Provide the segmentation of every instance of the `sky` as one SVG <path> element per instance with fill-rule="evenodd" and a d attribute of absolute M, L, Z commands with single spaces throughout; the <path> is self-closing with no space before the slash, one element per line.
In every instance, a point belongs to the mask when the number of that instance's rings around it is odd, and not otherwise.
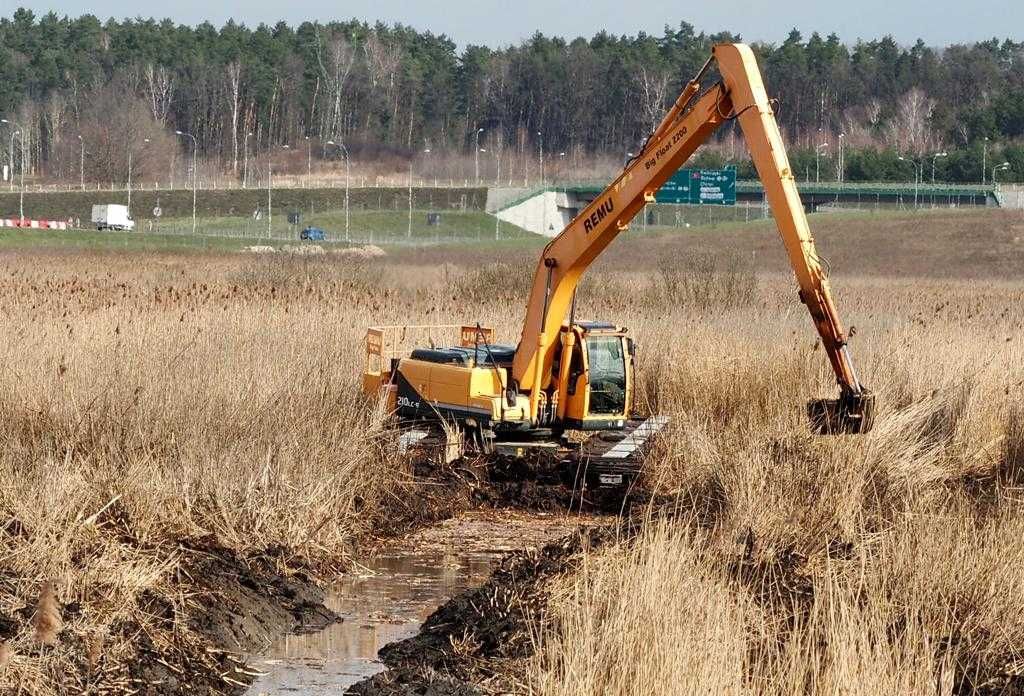
<path fill-rule="evenodd" d="M 565 37 L 590 36 L 603 29 L 616 34 L 643 32 L 659 34 L 666 24 L 675 26 L 683 20 L 708 33 L 724 30 L 738 33 L 747 41 L 782 41 L 794 26 L 807 36 L 814 30 L 824 35 L 834 32 L 847 43 L 890 35 L 903 44 L 911 44 L 919 38 L 934 46 L 977 41 L 995 37 L 1024 41 L 1024 0 L 845 0 L 777 0 L 773 2 L 743 2 L 735 0 L 581 0 L 569 3 L 563 0 L 434 0 L 301 0 L 289 3 L 278 0 L 175 0 L 171 3 L 150 5 L 133 0 L 0 0 L 0 15 L 10 16 L 19 5 L 41 14 L 50 11 L 75 16 L 89 12 L 103 19 L 155 15 L 194 25 L 206 19 L 219 26 L 230 18 L 250 26 L 284 20 L 294 25 L 305 20 L 356 19 L 400 23 L 451 37 L 461 48 L 469 44 L 500 46 L 518 43 L 536 31 Z"/>

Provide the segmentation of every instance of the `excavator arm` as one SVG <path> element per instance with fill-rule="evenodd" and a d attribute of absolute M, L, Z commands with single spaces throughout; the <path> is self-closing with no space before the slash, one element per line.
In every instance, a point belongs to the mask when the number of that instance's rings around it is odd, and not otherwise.
<path fill-rule="evenodd" d="M 513 377 L 530 396 L 532 416 L 536 418 L 541 392 L 550 386 L 557 338 L 583 272 L 642 209 L 645 204 L 720 126 L 733 119 L 739 122 L 800 287 L 800 297 L 809 310 L 841 390 L 838 400 L 815 400 L 808 405 L 808 412 L 818 432 L 864 433 L 872 427 L 873 396 L 859 383 L 826 277 L 818 257 L 780 133 L 754 57 L 748 46 L 740 44 L 716 45 L 712 57 L 685 89 L 636 157 L 629 162 L 622 173 L 554 239 L 545 248 L 535 274 L 520 342 L 513 361 Z M 714 60 L 723 79 L 699 95 L 700 82 Z"/>

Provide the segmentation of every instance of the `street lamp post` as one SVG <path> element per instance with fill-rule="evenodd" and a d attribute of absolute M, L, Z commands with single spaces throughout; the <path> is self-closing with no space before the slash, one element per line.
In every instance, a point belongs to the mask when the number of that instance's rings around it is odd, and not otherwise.
<path fill-rule="evenodd" d="M 132 170 L 133 148 L 129 144 L 128 151 L 128 163 L 127 186 L 127 206 L 129 219 L 131 217 L 131 207 L 132 185 Z M 150 139 L 146 138 L 143 141 L 144 144 L 150 142 Z"/>
<path fill-rule="evenodd" d="M 544 167 L 543 133 L 539 131 L 537 133 L 539 144 L 539 165 L 541 186 L 543 187 L 545 178 Z"/>
<path fill-rule="evenodd" d="M 12 129 L 9 153 L 9 165 L 10 187 L 11 192 L 13 192 L 14 182 L 14 154 L 13 145 L 15 133 L 17 130 L 17 125 L 7 119 L 0 119 L 0 124 L 8 125 Z"/>
<path fill-rule="evenodd" d="M 267 189 L 267 199 L 268 203 L 267 214 L 267 223 L 268 239 L 272 237 L 272 160 L 273 150 L 271 147 L 268 151 L 268 166 Z M 289 149 L 289 145 L 286 144 L 281 146 L 284 149 Z"/>
<path fill-rule="evenodd" d="M 0 119 L 0 123 L 6 124 L 10 126 L 12 130 L 10 139 L 9 160 L 10 191 L 13 193 L 14 189 L 14 140 L 16 135 L 21 135 L 16 124 L 6 119 Z"/>
<path fill-rule="evenodd" d="M 193 142 L 193 160 L 192 164 L 193 192 L 192 221 L 192 234 L 195 235 L 197 227 L 196 213 L 197 203 L 197 158 L 198 142 L 194 135 L 179 130 L 174 131 L 179 136 L 191 138 Z"/>
<path fill-rule="evenodd" d="M 248 138 L 252 136 L 252 132 L 247 132 L 244 137 L 243 142 L 243 188 L 247 188 L 248 180 L 248 153 L 247 144 Z"/>
<path fill-rule="evenodd" d="M 828 143 L 820 143 L 815 149 L 816 177 L 816 183 L 820 183 L 820 154 L 822 149 L 828 147 Z"/>
<path fill-rule="evenodd" d="M 310 136 L 306 135 L 305 139 L 307 143 L 307 187 L 309 184 L 308 179 L 312 178 L 311 177 L 311 141 Z"/>
<path fill-rule="evenodd" d="M 475 185 L 479 186 L 480 175 L 479 170 L 479 154 L 480 150 L 479 145 L 479 135 L 484 132 L 484 128 L 480 128 L 475 131 L 474 138 L 475 171 Z"/>
<path fill-rule="evenodd" d="M 839 143 L 839 182 L 843 183 L 845 179 L 845 168 L 844 149 L 845 133 L 841 133 L 838 135 Z"/>
<path fill-rule="evenodd" d="M 943 152 L 936 153 L 932 156 L 931 179 L 931 183 L 935 185 L 936 173 L 936 160 L 939 158 L 943 158 L 948 156 L 947 152 L 943 151 Z"/>
<path fill-rule="evenodd" d="M 985 136 L 983 142 L 983 151 L 982 174 L 982 185 L 986 184 L 987 158 L 987 148 L 989 140 L 989 137 Z"/>
<path fill-rule="evenodd" d="M 349 230 L 350 230 L 349 207 L 350 166 L 350 160 L 348 151 L 344 144 L 330 140 L 325 144 L 336 146 L 343 155 L 345 159 L 346 170 L 345 185 L 345 232 L 346 242 L 350 242 Z"/>
<path fill-rule="evenodd" d="M 24 143 L 24 137 L 20 129 L 12 132 L 11 142 L 12 160 L 13 160 L 13 142 L 16 135 L 21 142 L 20 174 L 19 195 L 19 226 L 25 218 L 24 213 L 24 173 L 25 169 L 24 152 L 25 148 Z M 14 178 L 13 169 L 13 161 L 12 162 L 11 179 L 12 187 Z"/>
<path fill-rule="evenodd" d="M 408 184 L 408 222 L 407 237 L 411 239 L 412 233 L 413 209 L 412 179 L 413 171 L 413 160 L 411 157 L 409 161 Z"/>
<path fill-rule="evenodd" d="M 923 177 L 923 162 L 919 163 L 915 160 L 911 159 L 907 159 L 901 156 L 898 156 L 898 160 L 911 163 L 914 169 L 915 178 L 914 201 L 915 210 L 918 204 L 918 197 L 920 181 Z"/>
<path fill-rule="evenodd" d="M 80 134 L 77 137 L 80 142 L 80 189 L 84 192 L 84 157 L 85 153 L 84 144 L 84 140 Z"/>
<path fill-rule="evenodd" d="M 991 180 L 994 187 L 997 183 L 996 172 L 1001 171 L 1010 170 L 1010 163 L 1007 161 L 995 166 L 992 170 L 992 176 Z"/>

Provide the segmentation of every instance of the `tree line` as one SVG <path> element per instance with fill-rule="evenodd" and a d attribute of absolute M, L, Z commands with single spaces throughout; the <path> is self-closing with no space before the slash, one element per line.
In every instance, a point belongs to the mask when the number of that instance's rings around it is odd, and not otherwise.
<path fill-rule="evenodd" d="M 351 157 L 403 159 L 424 151 L 473 153 L 479 145 L 521 154 L 539 149 L 576 158 L 595 154 L 619 156 L 636 148 L 718 42 L 741 40 L 736 34 L 699 32 L 685 21 L 656 35 L 599 33 L 593 37 L 568 39 L 537 34 L 518 45 L 496 48 L 471 44 L 461 49 L 448 37 L 403 26 L 355 21 L 247 26 L 230 21 L 219 29 L 206 22 L 193 27 L 155 19 L 101 20 L 93 15 L 70 17 L 19 10 L 0 20 L 0 113 L 19 130 L 20 139 L 0 138 L 6 161 L 22 156 L 35 176 L 72 178 L 89 142 L 90 177 L 121 180 L 127 172 L 129 152 L 138 147 L 136 167 L 144 170 L 155 156 L 191 155 L 191 135 L 205 164 L 239 176 L 245 155 L 279 146 L 315 142 L 316 158 L 340 156 L 327 142 L 344 143 Z M 827 158 L 826 178 L 837 178 L 839 135 L 846 149 L 843 178 L 905 178 L 912 159 L 929 174 L 932 154 L 949 153 L 935 162 L 942 179 L 980 180 L 982 156 L 997 165 L 1005 158 L 1021 162 L 1000 179 L 1024 178 L 1024 44 L 1007 39 L 940 47 L 902 46 L 889 37 L 846 45 L 834 35 L 804 37 L 794 30 L 782 43 L 753 43 L 770 95 L 779 98 L 778 116 L 796 159 L 806 163 L 809 155 Z M 730 133 L 725 132 L 705 157 L 731 158 Z"/>

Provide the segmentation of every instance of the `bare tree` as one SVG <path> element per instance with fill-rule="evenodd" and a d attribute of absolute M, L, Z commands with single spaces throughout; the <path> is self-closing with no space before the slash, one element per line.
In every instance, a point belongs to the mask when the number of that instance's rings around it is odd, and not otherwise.
<path fill-rule="evenodd" d="M 897 112 L 890 125 L 890 144 L 897 149 L 905 149 L 910 152 L 919 154 L 925 151 L 931 143 L 932 138 L 930 122 L 935 106 L 935 101 L 927 96 L 923 91 L 915 87 L 900 97 L 897 106 Z"/>
<path fill-rule="evenodd" d="M 644 65 L 640 66 L 640 84 L 642 95 L 642 105 L 645 122 L 648 132 L 653 131 L 660 121 L 665 111 L 665 105 L 670 78 L 667 71 L 651 69 Z"/>
<path fill-rule="evenodd" d="M 44 109 L 44 115 L 50 143 L 50 153 L 58 152 L 68 112 L 68 100 L 63 93 L 55 91 L 51 93 L 47 99 Z M 58 176 L 63 174 L 61 167 L 62 161 L 58 159 Z"/>
<path fill-rule="evenodd" d="M 397 121 L 399 105 L 399 91 L 397 87 L 397 77 L 402 61 L 403 56 L 401 47 L 394 43 L 381 39 L 376 32 L 369 36 L 363 47 L 366 58 L 367 70 L 374 95 L 381 94 L 381 101 L 391 112 L 390 129 L 393 129 Z"/>
<path fill-rule="evenodd" d="M 318 26 L 316 32 L 316 55 L 324 85 L 328 105 L 321 120 L 320 137 L 340 132 L 343 115 L 343 98 L 346 84 L 355 62 L 355 51 L 349 41 L 339 32 L 334 32 L 327 38 L 322 37 Z"/>
<path fill-rule="evenodd" d="M 147 95 L 153 119 L 163 126 L 167 126 L 173 96 L 174 82 L 173 74 L 168 68 L 161 66 L 155 66 L 151 63 L 145 67 L 144 74 Z"/>
<path fill-rule="evenodd" d="M 232 172 L 237 176 L 238 168 L 238 155 L 239 145 L 238 138 L 239 116 L 241 105 L 241 88 L 243 67 L 240 61 L 236 60 L 226 66 L 227 83 L 229 92 L 231 116 L 232 160 Z"/>

